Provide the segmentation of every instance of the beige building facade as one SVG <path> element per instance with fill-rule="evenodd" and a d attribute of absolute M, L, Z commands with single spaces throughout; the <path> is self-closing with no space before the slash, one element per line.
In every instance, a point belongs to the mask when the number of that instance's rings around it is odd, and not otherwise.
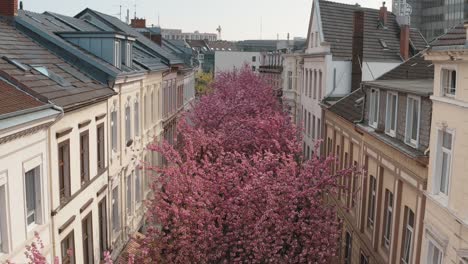
<path fill-rule="evenodd" d="M 422 263 L 435 264 L 450 263 L 463 264 L 468 263 L 468 209 L 467 205 L 468 197 L 466 186 L 468 182 L 466 176 L 467 146 L 468 142 L 467 127 L 468 94 L 465 88 L 468 75 L 468 53 L 465 45 L 468 26 L 466 22 L 464 27 L 460 26 L 437 41 L 434 46 L 427 52 L 426 59 L 434 63 L 435 68 L 433 103 L 430 152 L 431 156 L 429 164 L 429 178 L 427 190 L 427 203 L 424 229 Z"/>

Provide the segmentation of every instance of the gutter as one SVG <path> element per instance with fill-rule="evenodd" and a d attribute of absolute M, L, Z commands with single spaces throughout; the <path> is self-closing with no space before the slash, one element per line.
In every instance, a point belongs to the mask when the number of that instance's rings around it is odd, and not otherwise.
<path fill-rule="evenodd" d="M 364 90 L 364 86 L 363 83 L 361 83 L 360 88 L 364 95 L 363 107 L 362 108 L 361 115 L 361 119 L 359 120 L 354 121 L 353 123 L 356 124 L 362 123 L 364 120 L 364 115 L 366 104 L 367 95 Z"/>
<path fill-rule="evenodd" d="M 50 103 L 45 105 L 44 105 L 28 109 L 17 111 L 0 115 L 0 120 L 2 120 L 14 117 L 31 113 L 36 112 L 50 108 L 54 108 L 56 106 Z M 54 109 L 57 110 L 59 109 Z"/>

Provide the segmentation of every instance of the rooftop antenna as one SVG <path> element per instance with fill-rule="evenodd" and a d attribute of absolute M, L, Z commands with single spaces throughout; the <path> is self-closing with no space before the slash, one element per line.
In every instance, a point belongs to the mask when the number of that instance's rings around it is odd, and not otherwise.
<path fill-rule="evenodd" d="M 220 25 L 219 25 L 217 29 L 215 30 L 218 32 L 219 36 L 219 40 L 223 39 L 222 38 L 221 35 L 222 29 Z"/>
<path fill-rule="evenodd" d="M 160 15 L 158 11 L 158 27 L 160 27 Z"/>
<path fill-rule="evenodd" d="M 134 9 L 134 18 L 136 19 L 137 18 L 136 13 L 136 9 L 137 7 L 136 2 L 135 0 Z"/>
<path fill-rule="evenodd" d="M 129 22 L 130 18 L 130 12 L 128 8 L 127 10 L 126 23 L 129 24 L 130 20 Z"/>
<path fill-rule="evenodd" d="M 120 5 L 119 14 L 119 18 L 122 22 L 122 5 Z"/>

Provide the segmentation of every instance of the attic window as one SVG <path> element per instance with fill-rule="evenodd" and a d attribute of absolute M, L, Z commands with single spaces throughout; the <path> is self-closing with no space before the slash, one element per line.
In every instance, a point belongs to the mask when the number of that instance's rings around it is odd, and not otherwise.
<path fill-rule="evenodd" d="M 9 57 L 3 56 L 2 59 L 3 59 L 9 63 L 15 66 L 21 70 L 24 71 L 29 71 L 30 69 L 31 68 L 24 64 L 23 64 L 16 60 L 8 58 Z"/>
<path fill-rule="evenodd" d="M 71 86 L 71 84 L 63 78 L 47 68 L 48 67 L 43 66 L 35 65 L 37 66 L 32 66 L 33 68 L 45 76 L 49 78 L 57 83 L 62 87 Z"/>
<path fill-rule="evenodd" d="M 388 46 L 386 42 L 384 41 L 386 40 L 380 39 L 379 40 L 379 41 L 384 50 L 388 50 Z"/>

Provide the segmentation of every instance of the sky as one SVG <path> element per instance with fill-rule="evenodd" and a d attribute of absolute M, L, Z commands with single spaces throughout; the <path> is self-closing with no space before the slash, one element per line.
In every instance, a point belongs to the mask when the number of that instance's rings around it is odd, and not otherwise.
<path fill-rule="evenodd" d="M 203 32 L 215 33 L 218 25 L 222 27 L 222 40 L 268 39 L 286 39 L 288 32 L 292 37 L 306 37 L 312 4 L 312 0 L 23 0 L 24 9 L 36 12 L 50 11 L 66 15 L 73 16 L 87 7 L 118 17 L 122 5 L 122 19 L 124 19 L 128 8 L 130 12 L 130 17 L 134 17 L 135 5 L 137 18 L 146 18 L 148 27 L 152 24 L 157 25 L 159 16 L 159 25 L 163 28 L 172 28 L 181 29 L 185 32 L 192 32 L 196 30 Z M 362 7 L 380 8 L 381 0 L 332 0 L 339 2 L 351 4 L 359 3 Z"/>

